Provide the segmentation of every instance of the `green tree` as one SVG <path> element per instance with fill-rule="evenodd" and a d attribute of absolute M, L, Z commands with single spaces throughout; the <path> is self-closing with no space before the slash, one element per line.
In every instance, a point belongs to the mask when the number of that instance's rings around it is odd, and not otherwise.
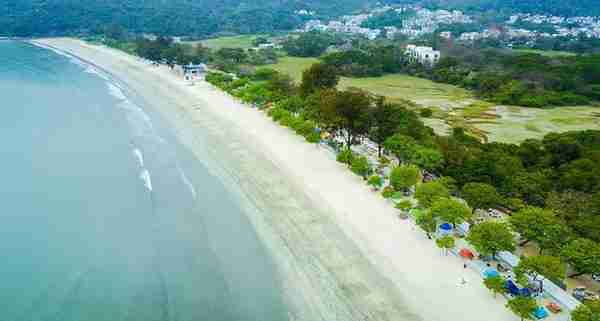
<path fill-rule="evenodd" d="M 493 258 L 499 251 L 514 251 L 516 246 L 514 238 L 509 226 L 505 223 L 490 221 L 475 225 L 471 228 L 467 237 L 467 241 L 473 245 L 477 251 L 483 255 L 491 255 Z"/>
<path fill-rule="evenodd" d="M 451 236 L 447 235 L 445 236 L 440 238 L 436 240 L 436 244 L 439 248 L 443 249 L 446 255 L 447 255 L 449 250 L 455 247 L 455 239 Z"/>
<path fill-rule="evenodd" d="M 397 191 L 407 191 L 411 187 L 417 184 L 419 180 L 420 176 L 420 172 L 419 168 L 413 165 L 403 165 L 394 168 L 390 174 L 390 185 Z"/>
<path fill-rule="evenodd" d="M 332 44 L 334 40 L 331 35 L 323 32 L 312 31 L 304 33 L 297 37 L 289 37 L 283 44 L 283 48 L 290 56 L 305 57 L 317 57 L 324 53 L 327 48 Z"/>
<path fill-rule="evenodd" d="M 600 320 L 600 300 L 593 300 L 584 302 L 584 304 L 580 304 L 576 309 L 571 312 L 571 321 L 596 321 Z"/>
<path fill-rule="evenodd" d="M 574 268 L 576 272 L 569 277 L 575 277 L 580 275 L 598 273 L 600 270 L 600 245 L 597 243 L 588 239 L 579 238 L 572 241 L 562 248 L 561 255 L 565 260 L 568 263 Z"/>
<path fill-rule="evenodd" d="M 415 196 L 421 206 L 428 208 L 432 205 L 434 201 L 440 198 L 449 198 L 450 196 L 448 189 L 441 183 L 436 181 L 429 182 L 417 185 Z"/>
<path fill-rule="evenodd" d="M 369 111 L 372 102 L 370 96 L 364 91 L 350 89 L 352 90 L 340 91 L 332 90 L 322 97 L 320 105 L 321 113 L 324 122 L 328 128 L 338 135 L 342 135 L 348 148 L 354 143 L 355 139 L 364 135 L 368 132 L 370 126 Z"/>
<path fill-rule="evenodd" d="M 431 233 L 435 233 L 437 229 L 437 223 L 436 219 L 433 214 L 429 211 L 424 211 L 426 212 L 421 212 L 416 218 L 416 223 L 425 231 L 428 238 L 431 239 Z"/>
<path fill-rule="evenodd" d="M 416 146 L 409 161 L 430 172 L 436 172 L 443 167 L 444 161 L 444 157 L 442 153 L 436 149 L 420 146 Z"/>
<path fill-rule="evenodd" d="M 571 234 L 569 229 L 558 217 L 553 211 L 543 209 L 535 207 L 527 207 L 511 215 L 509 221 L 515 231 L 519 233 L 524 240 L 521 245 L 523 245 L 530 241 L 536 242 L 540 250 L 540 255 L 545 250 L 550 250 L 557 251 L 569 238 Z"/>
<path fill-rule="evenodd" d="M 385 140 L 384 145 L 385 149 L 391 152 L 397 157 L 400 162 L 405 162 L 409 161 L 412 157 L 416 148 L 418 147 L 416 140 L 412 137 L 400 134 L 396 134 Z"/>
<path fill-rule="evenodd" d="M 518 280 L 523 278 L 526 274 L 530 276 L 537 281 L 540 275 L 554 282 L 561 282 L 565 277 L 566 270 L 565 266 L 558 257 L 543 255 L 538 255 L 540 256 L 521 257 L 519 264 L 514 271 Z M 525 286 L 528 284 L 522 284 Z"/>
<path fill-rule="evenodd" d="M 494 208 L 501 204 L 502 198 L 493 186 L 483 183 L 468 183 L 463 186 L 461 193 L 462 198 L 464 198 L 473 209 L 483 209 Z"/>
<path fill-rule="evenodd" d="M 510 300 L 506 305 L 509 309 L 519 317 L 521 321 L 527 320 L 531 320 L 532 315 L 537 307 L 537 305 L 534 298 L 529 297 L 521 296 L 517 296 Z"/>
<path fill-rule="evenodd" d="M 600 188 L 600 165 L 591 159 L 583 158 L 582 159 L 578 159 L 560 167 L 561 176 L 559 182 L 563 190 L 571 189 L 586 192 L 595 192 L 599 186 Z"/>
<path fill-rule="evenodd" d="M 439 198 L 434 200 L 431 207 L 431 211 L 434 216 L 438 217 L 443 220 L 450 223 L 454 226 L 468 220 L 472 217 L 472 212 L 470 208 L 464 204 L 454 199 L 450 198 Z"/>
<path fill-rule="evenodd" d="M 382 97 L 377 99 L 375 106 L 371 110 L 372 125 L 368 136 L 373 142 L 377 144 L 378 150 L 378 157 L 381 157 L 382 150 L 384 146 L 385 141 L 396 133 L 404 118 L 407 110 L 404 106 L 399 104 L 386 102 L 384 98 Z"/>
<path fill-rule="evenodd" d="M 501 276 L 497 275 L 498 276 L 493 276 L 485 278 L 484 280 L 484 284 L 489 290 L 493 292 L 494 298 L 496 298 L 497 294 L 506 292 L 506 282 Z"/>
<path fill-rule="evenodd" d="M 320 63 L 313 64 L 309 69 L 302 72 L 302 79 L 300 87 L 300 93 L 305 97 L 319 90 L 335 88 L 337 85 L 339 80 L 339 76 L 337 71 L 334 67 Z"/>

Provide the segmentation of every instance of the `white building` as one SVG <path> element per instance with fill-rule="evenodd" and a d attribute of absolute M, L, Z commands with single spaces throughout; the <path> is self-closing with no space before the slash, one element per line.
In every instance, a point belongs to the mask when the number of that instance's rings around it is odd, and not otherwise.
<path fill-rule="evenodd" d="M 416 46 L 409 43 L 406 48 L 405 54 L 411 62 L 416 62 L 428 66 L 434 66 L 439 60 L 441 56 L 440 51 L 435 50 L 431 47 Z"/>

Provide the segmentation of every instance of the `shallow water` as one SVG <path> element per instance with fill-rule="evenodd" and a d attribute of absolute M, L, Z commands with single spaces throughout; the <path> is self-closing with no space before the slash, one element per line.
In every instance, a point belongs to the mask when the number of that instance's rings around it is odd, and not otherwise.
<path fill-rule="evenodd" d="M 199 161 L 178 144 L 163 122 L 130 100 L 118 82 L 95 69 L 72 58 L 20 42 L 0 41 L 0 89 L 2 113 L 0 117 L 0 258 L 0 320 L 145 320 L 262 320 L 285 320 L 287 316 L 275 268 L 270 255 L 256 235 L 236 194 L 203 166 L 209 159 Z"/>

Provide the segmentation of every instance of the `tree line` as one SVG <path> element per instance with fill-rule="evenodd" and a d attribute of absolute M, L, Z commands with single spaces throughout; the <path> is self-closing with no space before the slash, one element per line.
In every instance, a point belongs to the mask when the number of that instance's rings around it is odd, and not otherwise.
<path fill-rule="evenodd" d="M 2 15 L 0 15 L 0 35 L 29 37 L 34 36 L 78 35 L 102 34 L 107 27 L 113 24 L 121 26 L 128 32 L 136 34 L 150 33 L 167 36 L 182 35 L 194 37 L 203 37 L 224 32 L 235 33 L 265 33 L 283 30 L 291 30 L 299 26 L 308 19 L 315 18 L 325 19 L 345 14 L 361 8 L 366 4 L 364 0 L 344 0 L 322 1 L 318 0 L 282 1 L 269 0 L 265 1 L 252 0 L 248 1 L 232 0 L 225 1 L 199 0 L 195 1 L 179 0 L 122 0 L 88 1 L 52 0 L 46 1 L 22 0 L 7 0 L 2 3 Z M 317 12 L 318 16 L 312 17 L 295 13 L 302 9 Z"/>
<path fill-rule="evenodd" d="M 172 67 L 175 65 L 180 65 L 208 63 L 215 68 L 221 70 L 238 73 L 243 71 L 239 66 L 245 64 L 257 66 L 276 63 L 278 58 L 276 50 L 272 48 L 265 48 L 260 50 L 236 48 L 226 48 L 212 49 L 204 46 L 200 43 L 193 45 L 186 43 L 174 42 L 172 38 L 159 36 L 154 39 L 140 37 L 133 39 L 123 39 L 119 40 L 111 38 L 104 39 L 103 44 L 120 49 L 157 63 L 163 63 Z M 258 39 L 261 43 L 265 39 Z"/>

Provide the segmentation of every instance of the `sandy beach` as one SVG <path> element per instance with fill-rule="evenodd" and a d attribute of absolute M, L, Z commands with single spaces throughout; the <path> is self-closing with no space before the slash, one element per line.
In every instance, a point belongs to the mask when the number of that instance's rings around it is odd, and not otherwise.
<path fill-rule="evenodd" d="M 351 320 L 504 321 L 519 320 L 504 305 L 503 299 L 495 299 L 484 286 L 479 275 L 469 269 L 464 269 L 462 259 L 446 256 L 418 229 L 397 217 L 398 212 L 364 184 L 361 179 L 337 162 L 329 151 L 305 141 L 288 129 L 275 124 L 263 113 L 237 102 L 226 94 L 201 81 L 191 87 L 165 67 L 153 67 L 137 58 L 113 49 L 87 44 L 78 40 L 61 38 L 37 40 L 42 44 L 54 47 L 92 63 L 122 82 L 127 93 L 155 110 L 170 124 L 181 143 L 200 158 L 209 157 L 219 160 L 220 166 L 212 168 L 213 173 L 239 189 L 240 195 L 254 211 L 249 214 L 257 232 L 265 244 L 274 254 L 288 303 L 294 307 L 290 320 Z M 468 281 L 460 285 L 462 277 Z"/>

